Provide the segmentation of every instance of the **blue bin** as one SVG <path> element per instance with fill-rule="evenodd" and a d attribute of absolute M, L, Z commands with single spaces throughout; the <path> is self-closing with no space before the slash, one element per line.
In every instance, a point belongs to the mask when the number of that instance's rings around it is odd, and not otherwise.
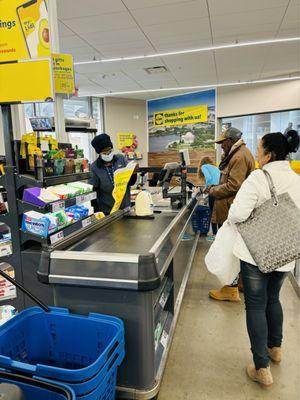
<path fill-rule="evenodd" d="M 80 382 L 63 382 L 72 388 L 76 396 L 82 396 L 95 390 L 104 380 L 107 374 L 110 370 L 112 365 L 114 364 L 116 360 L 120 360 L 120 365 L 124 357 L 125 352 L 124 347 L 124 341 L 117 346 L 117 347 L 112 354 L 109 359 L 99 372 L 93 377 L 87 380 Z"/>
<path fill-rule="evenodd" d="M 198 205 L 195 210 L 192 216 L 192 223 L 193 229 L 195 233 L 199 232 L 202 234 L 206 234 L 209 232 L 211 219 L 211 213 L 210 208 L 206 206 Z"/>
<path fill-rule="evenodd" d="M 104 315 L 91 313 L 87 316 L 71 314 L 67 309 L 51 307 L 48 313 L 37 307 L 33 307 L 23 311 L 0 327 L 0 367 L 7 369 L 41 377 L 45 377 L 66 382 L 73 382 L 78 383 L 89 380 L 95 376 L 105 365 L 119 345 L 124 342 L 124 328 L 123 323 L 120 319 Z"/>
<path fill-rule="evenodd" d="M 122 362 L 125 354 L 124 352 L 117 358 L 111 362 L 107 369 L 107 373 L 104 378 L 101 384 L 93 391 L 85 395 L 81 396 L 77 396 L 77 400 L 115 400 L 116 387 L 117 379 L 117 373 L 118 367 Z"/>
<path fill-rule="evenodd" d="M 75 400 L 76 398 L 74 393 L 71 388 L 63 384 L 55 382 L 50 381 L 45 379 L 41 380 L 36 378 L 32 378 L 2 371 L 0 371 L 0 383 L 6 383 L 16 385 L 23 391 L 24 398 L 27 400 Z"/>

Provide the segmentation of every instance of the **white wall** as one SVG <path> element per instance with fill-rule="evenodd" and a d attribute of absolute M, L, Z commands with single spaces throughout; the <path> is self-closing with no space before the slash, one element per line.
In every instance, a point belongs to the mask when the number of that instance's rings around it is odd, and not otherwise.
<path fill-rule="evenodd" d="M 114 142 L 115 148 L 117 147 L 117 136 L 118 132 L 132 132 L 137 136 L 138 142 L 138 149 L 143 155 L 143 160 L 139 161 L 140 166 L 146 166 L 148 161 L 147 153 L 148 145 L 148 138 L 146 120 L 147 120 L 146 111 L 146 101 L 142 100 L 119 98 L 112 97 L 104 99 L 104 115 L 105 133 L 109 134 Z"/>
<path fill-rule="evenodd" d="M 217 92 L 217 117 L 221 117 L 242 115 L 258 113 L 293 109 L 300 108 L 300 81 L 288 81 L 282 82 L 265 84 L 246 85 L 233 87 L 219 88 Z"/>

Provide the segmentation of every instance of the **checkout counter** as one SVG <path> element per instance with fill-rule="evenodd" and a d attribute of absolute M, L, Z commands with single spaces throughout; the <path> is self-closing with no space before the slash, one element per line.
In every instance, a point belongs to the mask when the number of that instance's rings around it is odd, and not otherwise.
<path fill-rule="evenodd" d="M 186 286 L 197 246 L 198 236 L 192 233 L 190 219 L 197 204 L 196 198 L 190 200 L 178 210 L 164 207 L 164 211 L 156 212 L 153 219 L 133 219 L 124 211 L 119 211 L 103 219 L 97 229 L 82 237 L 79 232 L 51 249 L 42 253 L 38 273 L 40 281 L 53 287 L 55 305 L 69 308 L 72 312 L 84 314 L 94 312 L 114 315 L 122 319 L 125 325 L 125 341 L 126 357 L 119 371 L 117 393 L 117 398 L 134 399 L 152 399 L 157 396 Z"/>

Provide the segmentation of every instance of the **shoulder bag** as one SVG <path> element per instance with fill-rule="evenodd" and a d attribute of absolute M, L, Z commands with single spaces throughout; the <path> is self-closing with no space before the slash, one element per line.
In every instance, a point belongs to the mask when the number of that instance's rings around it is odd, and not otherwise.
<path fill-rule="evenodd" d="M 269 273 L 295 260 L 300 259 L 300 210 L 287 192 L 277 195 L 273 181 L 268 171 L 262 170 L 267 180 L 271 194 L 271 198 L 258 207 L 254 209 L 251 215 L 246 221 L 236 224 L 237 228 L 243 239 L 251 255 L 259 269 L 263 273 Z"/>

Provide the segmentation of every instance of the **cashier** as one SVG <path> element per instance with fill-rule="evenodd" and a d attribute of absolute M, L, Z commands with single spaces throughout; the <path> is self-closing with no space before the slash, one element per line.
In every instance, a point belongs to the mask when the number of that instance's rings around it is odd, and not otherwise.
<path fill-rule="evenodd" d="M 125 167 L 127 165 L 127 161 L 123 155 L 114 153 L 112 142 L 109 135 L 104 133 L 99 135 L 98 135 L 92 140 L 91 144 L 99 156 L 96 161 L 92 163 L 91 167 L 92 177 L 89 183 L 93 185 L 94 189 L 97 193 L 97 198 L 93 205 L 96 211 L 101 211 L 108 216 L 115 202 L 112 193 L 114 186 L 114 173 L 117 169 Z M 123 209 L 130 207 L 130 186 L 136 182 L 137 176 L 136 171 L 132 176 L 128 184 L 127 190 L 120 208 Z"/>

